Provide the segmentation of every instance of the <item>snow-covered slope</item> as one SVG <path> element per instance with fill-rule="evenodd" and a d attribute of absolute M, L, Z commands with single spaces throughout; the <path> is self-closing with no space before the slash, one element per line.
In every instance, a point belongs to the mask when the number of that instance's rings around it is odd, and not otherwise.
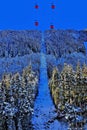
<path fill-rule="evenodd" d="M 84 44 L 86 51 L 86 58 L 87 56 L 87 42 L 84 42 Z"/>
<path fill-rule="evenodd" d="M 41 51 L 40 60 L 41 61 L 40 64 L 41 62 L 40 67 L 40 81 L 39 86 L 38 95 L 35 102 L 34 110 L 34 114 L 32 118 L 32 123 L 34 130 L 59 130 L 57 129 L 62 130 L 62 129 L 65 130 L 67 129 L 67 125 L 64 123 L 60 122 L 56 119 L 57 113 L 55 111 L 55 107 L 52 101 L 49 88 L 48 83 L 47 69 L 46 54 L 46 49 L 44 41 L 44 38 L 42 37 Z"/>
<path fill-rule="evenodd" d="M 21 73 L 23 69 L 24 68 L 30 64 L 32 65 L 33 71 L 35 71 L 38 75 L 39 71 L 40 59 L 40 55 L 38 52 L 37 54 L 35 53 L 32 54 L 18 57 L 19 56 L 17 56 L 13 58 L 1 58 L 0 61 L 0 79 L 2 77 L 3 73 L 13 73 L 20 72 Z"/>
<path fill-rule="evenodd" d="M 47 51 L 47 54 L 51 54 L 55 56 L 57 58 L 64 56 L 68 54 L 75 53 L 73 52 L 81 53 L 85 54 L 85 51 L 84 42 L 87 41 L 87 32 L 85 31 L 68 30 L 67 30 L 49 30 L 45 32 L 45 39 Z"/>
<path fill-rule="evenodd" d="M 0 57 L 14 57 L 18 55 L 21 56 L 35 52 L 34 53 L 40 52 L 40 48 L 41 32 L 39 31 L 29 30 L 21 31 L 17 31 L 8 30 L 4 31 L 0 31 Z"/>

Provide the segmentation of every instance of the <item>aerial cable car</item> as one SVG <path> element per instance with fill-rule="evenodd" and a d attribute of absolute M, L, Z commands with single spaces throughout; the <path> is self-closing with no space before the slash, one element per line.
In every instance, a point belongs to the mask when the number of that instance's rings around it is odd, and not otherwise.
<path fill-rule="evenodd" d="M 54 29 L 54 25 L 52 23 L 50 26 L 50 29 Z"/>
<path fill-rule="evenodd" d="M 55 4 L 52 3 L 51 5 L 51 9 L 55 9 Z"/>
<path fill-rule="evenodd" d="M 40 25 L 39 24 L 38 20 L 37 22 L 36 20 L 34 24 L 36 25 L 34 26 L 36 26 Z"/>
<path fill-rule="evenodd" d="M 40 8 L 39 7 L 39 5 L 37 4 L 33 7 L 36 9 Z"/>
<path fill-rule="evenodd" d="M 54 10 L 55 9 L 55 5 L 53 1 L 51 4 L 51 9 Z M 52 22 L 50 25 L 50 29 L 54 29 L 54 24 Z M 52 18 L 51 21 L 53 22 L 54 21 L 53 18 L 52 16 Z M 52 15 L 53 16 L 53 12 L 55 11 L 52 11 Z"/>

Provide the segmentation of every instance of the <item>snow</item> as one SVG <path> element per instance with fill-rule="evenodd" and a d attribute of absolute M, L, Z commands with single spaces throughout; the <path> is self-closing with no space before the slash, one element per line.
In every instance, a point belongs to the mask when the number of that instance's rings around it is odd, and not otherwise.
<path fill-rule="evenodd" d="M 34 129 L 37 130 L 62 130 L 60 129 L 66 130 L 67 128 L 66 129 L 67 125 L 64 123 L 60 122 L 56 119 L 55 118 L 57 115 L 56 111 L 55 113 L 55 108 L 51 98 L 50 92 L 48 84 L 47 68 L 46 57 L 46 49 L 45 47 L 43 35 L 42 36 L 41 57 L 40 62 L 41 60 L 40 71 L 40 79 L 39 88 L 38 95 L 36 99 L 34 109 L 34 113 L 32 117 L 32 124 Z"/>
<path fill-rule="evenodd" d="M 39 53 L 34 54 L 36 53 L 31 53 L 33 54 L 17 57 L 19 56 L 17 56 L 13 58 L 0 58 L 0 80 L 2 77 L 3 73 L 13 73 L 20 72 L 21 73 L 23 69 L 24 68 L 30 64 L 31 63 L 32 63 L 32 67 L 35 72 L 37 72 L 39 69 L 39 57 L 40 57 Z"/>
<path fill-rule="evenodd" d="M 87 55 L 87 42 L 84 42 L 84 44 L 86 51 L 86 57 Z"/>

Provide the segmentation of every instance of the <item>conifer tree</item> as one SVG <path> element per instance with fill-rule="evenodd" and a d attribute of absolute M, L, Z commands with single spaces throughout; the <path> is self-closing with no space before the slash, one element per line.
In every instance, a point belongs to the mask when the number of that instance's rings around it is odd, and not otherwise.
<path fill-rule="evenodd" d="M 84 62 L 82 69 L 82 74 L 84 78 L 87 77 L 87 67 L 85 63 Z"/>
<path fill-rule="evenodd" d="M 59 94 L 58 90 L 59 86 L 60 78 L 58 70 L 58 68 L 56 67 L 53 69 L 52 76 L 49 86 L 50 85 L 51 92 L 55 103 L 56 103 L 56 107 L 58 104 L 57 105 L 58 100 L 58 95 L 59 97 L 58 92 Z"/>
<path fill-rule="evenodd" d="M 68 103 L 72 103 L 73 101 L 72 102 L 73 98 L 73 92 L 74 78 L 74 72 L 71 66 L 66 64 L 65 63 L 64 68 L 61 74 L 61 88 L 63 92 L 63 101 L 65 105 L 66 101 Z"/>
<path fill-rule="evenodd" d="M 56 66 L 53 70 L 52 74 L 51 83 L 52 89 L 56 89 L 54 88 L 58 87 L 59 74 L 57 67 Z"/>
<path fill-rule="evenodd" d="M 4 121 L 3 117 L 2 112 L 3 114 L 3 106 L 4 102 L 3 97 L 3 92 L 2 83 L 0 83 L 0 129 L 4 130 L 3 129 L 3 119 Z"/>

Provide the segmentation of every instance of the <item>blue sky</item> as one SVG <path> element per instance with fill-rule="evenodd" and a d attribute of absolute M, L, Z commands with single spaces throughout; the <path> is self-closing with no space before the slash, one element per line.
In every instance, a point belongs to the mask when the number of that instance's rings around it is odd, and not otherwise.
<path fill-rule="evenodd" d="M 52 23 L 54 24 L 56 29 L 83 29 L 87 28 L 87 0 L 0 0 L 0 30 L 11 29 L 19 30 L 28 29 L 37 29 L 42 30 L 45 29 L 49 29 L 50 24 Z M 54 2 L 56 6 L 56 8 L 53 12 L 50 8 L 50 4 L 54 1 Z M 40 7 L 38 10 L 38 11 L 34 9 L 34 4 L 37 3 L 38 3 Z M 34 25 L 34 21 L 37 20 L 38 18 L 39 23 L 39 27 L 37 28 Z"/>

